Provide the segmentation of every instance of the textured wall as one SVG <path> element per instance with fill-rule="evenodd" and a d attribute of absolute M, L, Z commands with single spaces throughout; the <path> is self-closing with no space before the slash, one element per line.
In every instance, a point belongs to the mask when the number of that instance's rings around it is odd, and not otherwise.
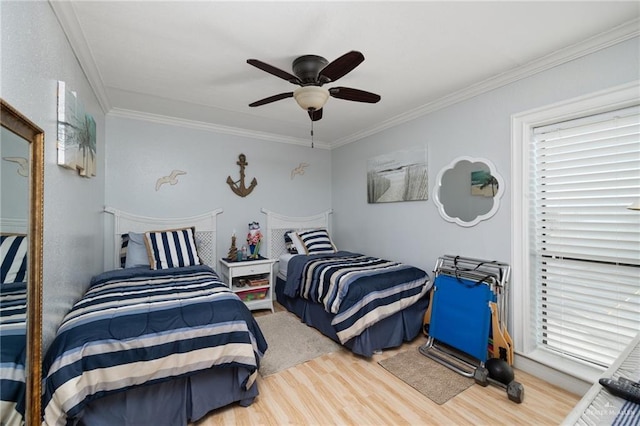
<path fill-rule="evenodd" d="M 329 209 L 331 205 L 331 175 L 330 154 L 329 150 L 259 140 L 198 129 L 109 116 L 107 120 L 107 160 L 106 205 L 133 213 L 146 216 L 175 217 L 188 216 L 219 208 L 225 210 L 218 218 L 218 255 L 225 256 L 229 248 L 233 231 L 236 230 L 238 247 L 245 243 L 248 222 L 257 221 L 264 224 L 265 216 L 260 212 L 262 208 L 285 214 L 308 215 Z M 248 196 L 241 197 L 233 193 L 226 181 L 227 176 L 239 181 L 238 155 L 245 154 L 248 165 L 245 169 L 245 187 L 256 177 L 258 184 Z M 177 177 L 176 185 L 164 184 L 156 191 L 156 179 L 170 174 L 173 169 L 187 172 Z M 302 163 L 306 163 L 303 174 L 291 174 Z M 107 251 L 113 246 L 106 240 Z"/>
<path fill-rule="evenodd" d="M 510 170 L 511 114 L 594 92 L 635 80 L 640 77 L 639 39 L 635 38 L 481 95 L 332 151 L 334 228 L 338 246 L 403 260 L 432 271 L 438 255 L 453 254 L 509 262 L 511 241 L 510 229 L 511 201 Z M 505 181 L 505 193 L 501 201 L 501 206 L 494 217 L 471 228 L 464 228 L 441 218 L 433 201 L 433 189 L 438 172 L 458 156 L 484 157 L 492 161 Z M 366 191 L 366 163 L 368 158 L 415 146 L 427 146 L 429 151 L 429 200 L 386 204 L 367 204 Z"/>
<path fill-rule="evenodd" d="M 45 133 L 45 181 L 44 202 L 43 333 L 44 349 L 49 344 L 63 316 L 84 291 L 91 276 L 102 270 L 103 256 L 101 211 L 104 199 L 104 118 L 96 99 L 66 39 L 48 2 L 2 1 L 0 5 L 2 44 L 0 96 L 42 128 Z M 74 171 L 57 166 L 56 131 L 57 80 L 65 81 L 70 89 L 77 92 L 87 112 L 93 115 L 97 128 L 97 176 L 91 179 L 82 178 Z"/>

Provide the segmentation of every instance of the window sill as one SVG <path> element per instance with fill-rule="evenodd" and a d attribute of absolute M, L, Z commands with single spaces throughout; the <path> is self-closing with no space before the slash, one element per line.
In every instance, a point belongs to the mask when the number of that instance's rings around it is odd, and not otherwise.
<path fill-rule="evenodd" d="M 515 367 L 569 391 L 580 395 L 584 394 L 594 382 L 595 383 L 605 370 L 604 368 L 600 368 L 573 360 L 563 356 L 541 349 L 536 349 L 525 354 L 519 353 L 516 355 Z"/>

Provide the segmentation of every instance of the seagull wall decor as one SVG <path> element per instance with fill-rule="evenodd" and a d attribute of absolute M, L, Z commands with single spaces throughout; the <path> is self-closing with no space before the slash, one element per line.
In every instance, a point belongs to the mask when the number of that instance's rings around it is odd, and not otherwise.
<path fill-rule="evenodd" d="M 28 162 L 27 158 L 21 157 L 3 157 L 3 161 L 4 160 L 11 162 L 17 163 L 18 165 L 17 173 L 22 176 L 27 177 L 28 177 L 29 173 L 28 168 Z"/>
<path fill-rule="evenodd" d="M 186 173 L 185 171 L 177 170 L 173 170 L 170 174 L 170 175 L 159 178 L 156 182 L 155 190 L 158 191 L 162 185 L 168 183 L 171 185 L 176 185 L 178 182 L 178 178 L 176 178 L 180 175 L 185 175 Z"/>
<path fill-rule="evenodd" d="M 309 164 L 304 162 L 301 162 L 296 168 L 292 169 L 291 174 L 291 178 L 292 180 L 295 176 L 296 175 L 304 175 L 305 173 L 305 168 L 309 166 Z"/>

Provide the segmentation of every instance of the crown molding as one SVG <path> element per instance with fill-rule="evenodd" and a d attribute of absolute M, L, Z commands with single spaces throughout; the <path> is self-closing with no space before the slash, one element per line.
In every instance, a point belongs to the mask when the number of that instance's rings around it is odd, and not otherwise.
<path fill-rule="evenodd" d="M 49 3 L 61 26 L 66 36 L 72 50 L 77 59 L 78 63 L 88 80 L 102 110 L 105 114 L 109 112 L 111 107 L 105 88 L 103 80 L 98 69 L 95 64 L 95 60 L 88 45 L 80 24 L 71 1 L 54 1 L 50 0 Z"/>
<path fill-rule="evenodd" d="M 291 137 L 271 133 L 254 131 L 241 128 L 220 125 L 212 123 L 185 119 L 137 111 L 118 108 L 112 108 L 107 115 L 109 117 L 130 119 L 181 127 L 217 133 L 250 138 L 272 142 L 284 143 L 307 147 L 311 147 L 311 140 Z M 330 149 L 330 145 L 323 141 L 314 140 L 314 148 L 323 149 Z"/>
<path fill-rule="evenodd" d="M 640 19 L 635 19 L 603 33 L 525 64 L 515 69 L 489 78 L 414 109 L 384 121 L 376 126 L 335 141 L 329 145 L 332 149 L 364 138 L 436 111 L 528 77 L 606 48 L 633 38 L 640 36 Z"/>
<path fill-rule="evenodd" d="M 635 19 L 610 30 L 525 64 L 514 69 L 479 82 L 384 121 L 377 125 L 331 142 L 313 141 L 316 148 L 333 149 L 364 138 L 482 94 L 563 64 L 633 38 L 640 36 L 640 19 Z M 220 133 L 276 142 L 305 146 L 311 145 L 309 140 L 256 131 L 170 117 L 111 107 L 103 81 L 76 15 L 72 1 L 48 1 L 60 23 L 74 53 L 93 90 L 104 113 L 116 117 L 123 117 L 205 130 Z"/>

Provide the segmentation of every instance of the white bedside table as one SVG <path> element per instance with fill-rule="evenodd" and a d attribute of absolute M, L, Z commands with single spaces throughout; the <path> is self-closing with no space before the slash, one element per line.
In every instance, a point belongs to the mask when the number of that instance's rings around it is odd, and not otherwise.
<path fill-rule="evenodd" d="M 275 259 L 261 259 L 230 262 L 225 259 L 220 259 L 220 271 L 223 281 L 227 283 L 234 293 L 238 294 L 250 310 L 267 309 L 274 311 L 272 294 L 273 286 L 273 266 L 276 261 Z M 249 285 L 239 286 L 240 280 L 247 281 L 252 280 L 258 282 L 265 281 L 257 285 Z"/>

